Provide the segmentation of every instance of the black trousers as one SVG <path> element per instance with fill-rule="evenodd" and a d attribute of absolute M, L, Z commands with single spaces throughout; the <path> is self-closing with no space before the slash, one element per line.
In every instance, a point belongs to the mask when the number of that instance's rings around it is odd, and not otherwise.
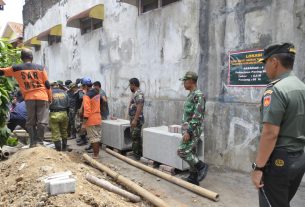
<path fill-rule="evenodd" d="M 290 202 L 294 196 L 297 191 L 300 184 L 305 171 L 305 153 L 302 151 L 292 153 L 288 153 L 284 150 L 274 150 L 267 164 L 263 174 L 263 181 L 264 185 L 259 191 L 259 203 L 260 207 L 290 207 Z"/>

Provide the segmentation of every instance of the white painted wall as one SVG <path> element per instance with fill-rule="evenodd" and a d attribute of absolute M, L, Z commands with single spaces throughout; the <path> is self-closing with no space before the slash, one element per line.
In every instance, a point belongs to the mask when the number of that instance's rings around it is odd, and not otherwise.
<path fill-rule="evenodd" d="M 137 8 L 128 4 L 118 3 L 114 0 L 90 0 L 86 1 L 80 0 L 68 0 L 66 4 L 62 2 L 49 9 L 44 17 L 39 20 L 33 25 L 28 25 L 25 29 L 25 40 L 40 33 L 57 24 L 63 24 L 63 31 L 62 42 L 48 47 L 47 41 L 42 43 L 41 51 L 35 52 L 34 61 L 43 64 L 43 56 L 45 56 L 45 64 L 49 69 L 48 73 L 51 80 L 75 79 L 88 76 L 95 80 L 99 80 L 111 100 L 111 107 L 115 115 L 124 116 L 125 109 L 121 109 L 127 106 L 130 93 L 128 88 L 128 80 L 133 77 L 139 78 L 141 82 L 141 87 L 145 94 L 147 99 L 172 100 L 183 100 L 187 94 L 179 80 L 187 70 L 197 71 L 199 62 L 199 46 L 198 42 L 199 34 L 198 28 L 199 18 L 199 0 L 184 0 L 168 5 L 164 8 L 155 10 L 139 15 Z M 81 36 L 79 29 L 65 27 L 67 18 L 102 2 L 105 7 L 105 19 L 103 28 Z M 149 116 L 151 125 L 156 122 L 157 117 Z"/>

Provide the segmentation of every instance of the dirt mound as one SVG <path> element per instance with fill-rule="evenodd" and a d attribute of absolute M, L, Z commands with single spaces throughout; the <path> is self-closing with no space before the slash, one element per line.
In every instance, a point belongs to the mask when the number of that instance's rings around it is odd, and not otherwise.
<path fill-rule="evenodd" d="M 134 204 L 117 195 L 102 189 L 86 181 L 85 176 L 88 173 L 92 174 L 105 179 L 105 176 L 96 170 L 84 164 L 80 158 L 81 154 L 58 152 L 52 149 L 41 147 L 36 148 L 20 150 L 8 160 L 0 163 L 0 207 L 15 206 L 55 206 L 72 207 L 93 206 L 118 207 L 139 206 L 142 204 Z M 44 185 L 42 178 L 50 174 L 64 171 L 71 171 L 76 180 L 76 192 L 72 194 L 65 194 L 54 196 L 50 196 L 45 192 Z"/>

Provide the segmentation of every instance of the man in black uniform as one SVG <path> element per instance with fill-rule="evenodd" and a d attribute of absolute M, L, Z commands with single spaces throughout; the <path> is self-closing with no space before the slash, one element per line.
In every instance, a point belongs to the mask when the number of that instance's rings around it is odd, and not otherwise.
<path fill-rule="evenodd" d="M 57 151 L 62 151 L 60 150 L 66 151 L 67 149 L 67 139 L 68 135 L 67 131 L 68 123 L 68 110 L 69 104 L 68 97 L 67 93 L 63 90 L 59 88 L 59 84 L 55 82 L 51 84 L 52 88 L 52 93 L 53 97 L 52 102 L 50 105 L 50 126 L 52 134 L 52 140 L 54 143 Z"/>
<path fill-rule="evenodd" d="M 272 82 L 268 85 L 266 90 L 262 99 L 261 114 L 261 121 L 263 125 L 256 160 L 252 165 L 253 170 L 252 175 L 252 182 L 259 191 L 259 202 L 261 207 L 289 207 L 291 200 L 297 191 L 305 171 L 305 156 L 304 152 L 305 140 L 305 84 L 295 76 L 292 71 L 295 57 L 295 49 L 292 44 L 286 43 L 279 45 L 273 45 L 265 49 L 262 61 L 265 65 L 265 69 L 268 77 Z"/>

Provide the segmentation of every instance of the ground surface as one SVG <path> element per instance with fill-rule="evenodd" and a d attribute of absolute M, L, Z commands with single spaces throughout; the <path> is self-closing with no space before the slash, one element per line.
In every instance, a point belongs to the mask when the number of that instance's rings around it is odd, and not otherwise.
<path fill-rule="evenodd" d="M 87 165 L 83 162 L 81 154 L 84 147 L 75 147 L 75 140 L 70 140 L 69 142 L 74 151 L 69 153 L 59 153 L 54 150 L 41 147 L 19 151 L 8 160 L 0 163 L 0 207 L 15 206 L 56 206 L 71 207 L 94 206 L 122 207 L 135 206 L 151 206 L 148 202 L 144 202 L 136 204 L 130 203 L 126 199 L 104 190 L 87 182 L 84 177 L 88 173 L 107 179 L 111 181 L 109 177 Z M 250 182 L 249 175 L 231 171 L 215 167 L 210 167 L 209 173 L 205 180 L 201 182 L 201 186 L 220 194 L 220 201 L 216 202 L 209 200 L 159 178 L 136 168 L 110 155 L 104 151 L 100 152 L 100 162 L 108 166 L 122 175 L 132 180 L 159 197 L 171 206 L 180 207 L 258 207 L 257 192 Z M 44 186 L 40 178 L 49 174 L 69 170 L 70 170 L 77 179 L 77 186 L 76 193 L 49 197 L 44 192 Z M 290 206 L 295 207 L 304 207 L 305 187 L 303 183 Z M 185 176 L 183 173 L 176 176 L 178 177 Z"/>

